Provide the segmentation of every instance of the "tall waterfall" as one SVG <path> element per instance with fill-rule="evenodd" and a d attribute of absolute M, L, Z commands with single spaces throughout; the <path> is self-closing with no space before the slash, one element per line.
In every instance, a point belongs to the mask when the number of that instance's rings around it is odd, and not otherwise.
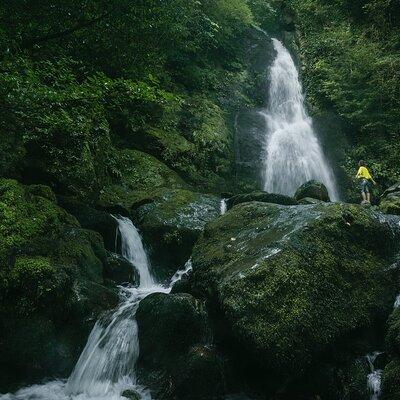
<path fill-rule="evenodd" d="M 134 389 L 140 396 L 142 400 L 151 400 L 150 392 L 137 383 L 135 367 L 139 354 L 138 329 L 135 317 L 140 301 L 148 295 L 155 292 L 169 293 L 173 285 L 193 268 L 190 260 L 185 264 L 184 269 L 176 272 L 167 287 L 157 284 L 151 274 L 150 264 L 139 233 L 133 224 L 128 218 L 118 217 L 118 230 L 121 241 L 121 253 L 137 269 L 140 279 L 139 287 L 120 287 L 121 303 L 111 314 L 99 320 L 95 325 L 89 337 L 86 345 L 68 381 L 54 381 L 41 385 L 35 385 L 21 389 L 14 394 L 0 395 L 0 400 L 122 400 L 121 393 L 127 389 Z"/>
<path fill-rule="evenodd" d="M 273 39 L 273 44 L 276 51 L 276 57 L 271 67 L 270 72 L 269 104 L 267 109 L 261 112 L 266 121 L 266 136 L 263 160 L 263 186 L 266 191 L 288 195 L 293 195 L 299 186 L 309 180 L 315 179 L 324 183 L 328 190 L 331 200 L 339 200 L 333 173 L 326 160 L 317 137 L 313 129 L 312 121 L 305 109 L 304 102 L 304 97 L 297 69 L 289 52 L 278 39 Z"/>

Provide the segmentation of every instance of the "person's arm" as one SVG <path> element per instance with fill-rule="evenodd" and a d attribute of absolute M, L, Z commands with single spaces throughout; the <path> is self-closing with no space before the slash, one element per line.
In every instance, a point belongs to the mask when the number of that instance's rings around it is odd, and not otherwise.
<path fill-rule="evenodd" d="M 358 170 L 357 175 L 356 173 L 356 178 L 359 178 L 361 174 L 362 168 L 361 166 Z"/>
<path fill-rule="evenodd" d="M 376 181 L 374 180 L 370 172 L 369 171 L 370 170 L 367 170 L 368 172 L 368 176 L 370 180 L 371 180 L 374 185 L 377 185 Z"/>

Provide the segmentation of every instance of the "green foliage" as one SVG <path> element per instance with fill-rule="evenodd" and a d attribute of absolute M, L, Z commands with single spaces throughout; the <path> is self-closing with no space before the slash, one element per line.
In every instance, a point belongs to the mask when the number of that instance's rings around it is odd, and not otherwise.
<path fill-rule="evenodd" d="M 400 179 L 398 165 L 400 154 L 399 140 L 400 130 L 399 74 L 400 64 L 399 37 L 400 8 L 397 1 L 362 0 L 358 1 L 339 0 L 328 2 L 321 0 L 286 0 L 297 15 L 296 22 L 303 61 L 303 77 L 310 105 L 314 113 L 318 114 L 328 109 L 334 109 L 350 127 L 349 137 L 353 150 L 348 154 L 350 162 L 345 166 L 349 176 L 353 175 L 354 166 L 361 157 L 367 161 L 380 184 L 385 188 Z"/>

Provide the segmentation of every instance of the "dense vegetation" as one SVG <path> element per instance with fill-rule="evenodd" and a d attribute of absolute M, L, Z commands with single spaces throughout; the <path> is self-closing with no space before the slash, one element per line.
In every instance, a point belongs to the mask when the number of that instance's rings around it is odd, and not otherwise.
<path fill-rule="evenodd" d="M 400 89 L 400 3 L 394 0 L 337 0 L 328 2 L 321 0 L 286 0 L 295 16 L 295 22 L 303 69 L 303 79 L 309 103 L 314 115 L 327 117 L 330 111 L 341 118 L 341 126 L 330 132 L 331 137 L 335 137 L 336 143 L 342 129 L 349 144 L 342 155 L 342 163 L 350 177 L 353 173 L 358 159 L 366 159 L 383 188 L 399 180 L 399 170 L 400 149 L 399 145 L 400 125 L 400 106 L 398 93 Z M 329 124 L 329 118 L 325 118 L 325 124 Z"/>
<path fill-rule="evenodd" d="M 242 177 L 235 159 L 240 110 L 250 113 L 265 104 L 268 65 L 273 57 L 269 36 L 279 37 L 292 52 L 299 67 L 309 109 L 325 149 L 334 166 L 344 200 L 358 202 L 359 193 L 354 178 L 357 161 L 364 158 L 380 186 L 379 191 L 400 180 L 400 2 L 394 0 L 2 0 L 0 10 L 0 393 L 46 378 L 68 376 L 97 317 L 116 303 L 116 284 L 137 281 L 130 265 L 118 255 L 117 222 L 109 213 L 130 217 L 141 231 L 157 280 L 167 279 L 192 256 L 195 273 L 174 287 L 175 294 L 150 297 L 140 305 L 138 323 L 151 330 L 156 319 L 167 343 L 140 357 L 139 364 L 148 375 L 140 378 L 161 393 L 169 387 L 166 398 L 185 398 L 190 390 L 206 399 L 211 387 L 215 395 L 248 387 L 237 379 L 238 369 L 258 390 L 297 396 L 352 399 L 367 399 L 365 378 L 369 371 L 363 355 L 378 348 L 384 349 L 383 398 L 397 400 L 400 364 L 399 311 L 392 312 L 394 296 L 399 292 L 395 255 L 399 236 L 384 216 L 355 205 L 322 204 L 326 196 L 289 197 L 255 191 L 259 160 L 260 143 L 254 138 L 247 148 L 251 160 Z M 400 186 L 393 188 L 379 206 L 383 212 L 400 214 Z M 227 215 L 219 219 L 221 197 L 229 197 Z M 153 334 L 141 341 L 145 350 L 160 339 Z M 274 375 L 275 382 L 265 382 L 265 373 Z M 175 352 L 181 338 L 187 344 Z"/>
<path fill-rule="evenodd" d="M 26 182 L 43 182 L 52 186 L 57 192 L 71 194 L 87 199 L 96 197 L 103 186 L 120 180 L 120 161 L 116 148 L 136 148 L 152 154 L 196 186 L 211 190 L 225 185 L 223 180 L 229 180 L 232 160 L 232 133 L 228 128 L 227 107 L 220 107 L 235 98 L 237 87 L 246 80 L 244 47 L 237 43 L 254 22 L 250 8 L 245 0 L 193 1 L 172 0 L 166 1 L 41 1 L 3 1 L 1 7 L 0 52 L 1 58 L 0 81 L 1 116 L 0 175 L 17 178 Z"/>

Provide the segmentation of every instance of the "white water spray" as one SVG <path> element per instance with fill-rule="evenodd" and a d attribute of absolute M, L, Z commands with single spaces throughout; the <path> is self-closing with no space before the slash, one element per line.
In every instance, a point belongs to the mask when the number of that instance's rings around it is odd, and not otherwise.
<path fill-rule="evenodd" d="M 270 69 L 269 105 L 267 109 L 261 112 L 266 121 L 266 136 L 263 163 L 263 185 L 265 191 L 292 196 L 300 185 L 312 179 L 323 182 L 327 187 L 331 200 L 338 200 L 338 195 L 332 170 L 327 163 L 316 135 L 313 129 L 312 122 L 305 109 L 304 102 L 304 97 L 297 69 L 289 52 L 278 39 L 273 39 L 273 44 L 276 51 L 276 57 Z"/>
<path fill-rule="evenodd" d="M 135 367 L 139 354 L 138 329 L 135 317 L 140 301 L 150 294 L 159 292 L 164 293 L 169 293 L 173 285 L 192 270 L 192 265 L 190 260 L 185 264 L 184 269 L 176 272 L 168 287 L 156 283 L 151 274 L 149 261 L 142 242 L 139 232 L 128 218 L 118 217 L 118 230 L 121 240 L 121 253 L 138 271 L 141 284 L 137 287 L 120 287 L 121 302 L 115 311 L 107 317 L 99 320 L 94 327 L 89 337 L 86 345 L 68 381 L 53 381 L 43 385 L 35 385 L 21 389 L 14 394 L 0 395 L 0 400 L 122 400 L 127 398 L 120 396 L 125 389 L 134 389 L 140 396 L 142 400 L 152 400 L 149 390 L 137 384 Z"/>
<path fill-rule="evenodd" d="M 367 382 L 368 388 L 371 394 L 370 400 L 378 400 L 381 392 L 381 379 L 382 371 L 375 368 L 374 364 L 377 357 L 382 353 L 377 351 L 373 353 L 366 356 L 367 360 L 370 370 L 370 372 L 367 377 Z"/>
<path fill-rule="evenodd" d="M 224 215 L 227 211 L 227 203 L 225 198 L 221 200 L 220 205 L 220 215 Z"/>

